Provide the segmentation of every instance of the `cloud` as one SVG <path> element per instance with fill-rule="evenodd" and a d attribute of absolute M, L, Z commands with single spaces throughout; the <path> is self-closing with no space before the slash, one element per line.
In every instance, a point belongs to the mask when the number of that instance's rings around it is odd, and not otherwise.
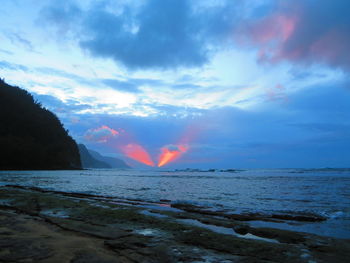
<path fill-rule="evenodd" d="M 199 89 L 203 88 L 203 86 L 198 85 L 187 82 L 188 83 L 184 83 L 180 81 L 168 82 L 158 79 L 135 78 L 128 78 L 124 80 L 112 79 L 101 79 L 102 83 L 114 89 L 127 92 L 136 93 L 141 93 L 142 91 L 141 87 L 147 86 L 152 88 L 154 91 L 158 88 L 167 87 L 175 90 L 182 89 L 192 90 Z"/>
<path fill-rule="evenodd" d="M 135 93 L 139 93 L 140 91 L 138 85 L 129 81 L 126 81 L 114 79 L 103 79 L 102 82 L 106 85 L 114 89 L 127 92 Z"/>
<path fill-rule="evenodd" d="M 104 143 L 108 141 L 110 139 L 120 134 L 119 133 L 119 132 L 105 125 L 102 125 L 101 127 L 94 129 L 90 129 L 85 133 L 84 137 L 87 141 L 91 141 L 100 143 Z"/>
<path fill-rule="evenodd" d="M 85 77 L 80 76 L 76 74 L 70 73 L 66 71 L 54 68 L 48 67 L 36 67 L 35 70 L 40 73 L 46 75 L 63 77 L 64 78 L 72 80 L 83 85 L 94 86 L 96 83 L 97 82 L 93 80 Z"/>
<path fill-rule="evenodd" d="M 294 94 L 290 98 L 289 103 L 285 106 L 290 110 L 296 110 L 304 112 L 309 114 L 313 112 L 313 121 L 309 120 L 313 123 L 315 119 L 321 119 L 328 122 L 332 122 L 337 120 L 345 116 L 347 112 L 350 112 L 350 108 L 349 99 L 350 101 L 349 83 L 346 79 L 341 81 L 334 81 L 320 85 L 315 85 Z"/>
<path fill-rule="evenodd" d="M 7 61 L 0 61 L 0 68 L 10 70 L 16 70 L 27 71 L 29 70 L 26 66 L 14 63 L 11 63 Z"/>
<path fill-rule="evenodd" d="M 248 20 L 243 20 L 236 31 L 236 38 L 242 43 L 257 47 L 259 50 L 259 60 L 262 62 L 274 63 L 287 60 L 293 62 L 305 64 L 322 63 L 350 70 L 350 55 L 348 51 L 350 43 L 350 18 L 348 14 L 350 7 L 350 2 L 346 0 L 322 1 L 304 0 L 306 1 L 280 1 L 274 6 L 272 11 L 266 13 L 265 16 Z"/>
<path fill-rule="evenodd" d="M 56 76 L 72 80 L 85 85 L 95 85 L 97 81 L 96 79 L 94 83 L 94 81 L 90 79 L 82 77 L 78 75 L 62 70 L 56 68 L 48 67 L 32 67 L 30 68 L 21 64 L 13 63 L 6 61 L 2 60 L 4 61 L 0 61 L 0 68 L 12 70 L 20 70 L 32 73 L 34 75 L 35 73 L 39 73 L 48 76 Z"/>
<path fill-rule="evenodd" d="M 75 26 L 81 17 L 82 11 L 78 5 L 73 1 L 68 0 L 66 1 L 51 1 L 51 4 L 44 6 L 39 13 L 40 17 L 38 18 L 37 25 L 45 24 L 43 25 L 52 24 L 56 25 L 57 32 L 61 37 L 64 36 L 72 30 Z"/>
<path fill-rule="evenodd" d="M 182 66 L 194 66 L 204 64 L 207 60 L 206 50 L 199 39 L 199 26 L 191 13 L 191 8 L 187 1 L 181 0 L 177 1 L 168 0 L 147 1 L 137 14 L 133 14 L 130 10 L 124 9 L 121 15 L 116 15 L 105 10 L 100 10 L 91 12 L 86 26 L 89 33 L 86 40 L 80 41 L 81 47 L 89 51 L 94 55 L 104 57 L 110 57 L 130 68 L 164 68 Z"/>
<path fill-rule="evenodd" d="M 79 112 L 93 108 L 91 107 L 93 106 L 86 104 L 82 103 L 76 100 L 68 100 L 64 102 L 61 100 L 55 97 L 50 95 L 38 94 L 34 92 L 31 92 L 35 99 L 36 100 L 49 109 L 61 116 L 63 114 L 72 115 Z"/>
<path fill-rule="evenodd" d="M 223 4 L 217 4 L 205 5 L 186 0 L 148 0 L 138 4 L 128 2 L 116 4 L 111 1 L 104 1 L 100 2 L 94 1 L 87 7 L 83 8 L 71 1 L 66 4 L 58 4 L 54 2 L 42 9 L 42 18 L 61 31 L 72 32 L 81 47 L 92 55 L 97 57 L 110 58 L 130 69 L 165 69 L 183 67 L 194 67 L 203 65 L 208 61 L 210 56 L 222 43 L 223 37 L 234 24 L 235 12 L 231 12 L 240 4 L 229 1 L 222 1 Z"/>
<path fill-rule="evenodd" d="M 4 49 L 0 49 L 0 52 L 5 54 L 8 55 L 13 55 L 14 53 L 10 51 Z"/>
<path fill-rule="evenodd" d="M 19 44 L 20 46 L 25 48 L 29 51 L 34 51 L 34 49 L 33 45 L 30 41 L 26 39 L 20 34 L 13 32 L 8 32 L 4 34 L 6 35 L 6 36 L 11 42 L 11 43 L 15 44 Z"/>
<path fill-rule="evenodd" d="M 88 127 L 100 127 L 104 125 L 111 127 L 119 127 L 127 131 L 128 135 L 132 136 L 132 141 L 125 140 L 124 136 L 118 136 L 118 142 L 126 145 L 134 141 L 148 150 L 150 155 L 155 157 L 162 153 L 164 160 L 170 160 L 174 156 L 179 156 L 179 145 L 187 145 L 189 150 L 179 158 L 177 162 L 170 162 L 168 167 L 173 168 L 198 167 L 198 168 L 267 167 L 334 167 L 347 166 L 350 146 L 349 128 L 350 124 L 347 112 L 350 112 L 350 92 L 345 88 L 346 82 L 331 82 L 320 85 L 309 86 L 305 89 L 289 94 L 288 103 L 267 103 L 256 110 L 245 110 L 232 107 L 219 107 L 200 111 L 200 114 L 190 114 L 191 110 L 179 107 L 171 111 L 189 111 L 189 114 L 180 117 L 173 115 L 167 115 L 147 118 L 104 114 L 92 114 L 76 115 L 85 122 L 66 125 L 78 139 L 82 136 Z M 90 148 L 96 148 L 100 151 L 116 154 L 121 153 L 115 147 L 115 142 L 111 141 L 104 144 L 91 143 Z M 158 150 L 164 148 L 163 152 Z"/>

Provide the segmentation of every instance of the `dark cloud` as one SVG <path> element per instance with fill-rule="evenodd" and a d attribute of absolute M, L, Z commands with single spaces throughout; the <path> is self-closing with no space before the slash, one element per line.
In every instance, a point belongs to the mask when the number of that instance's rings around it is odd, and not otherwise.
<path fill-rule="evenodd" d="M 62 34 L 69 32 L 82 48 L 94 56 L 112 59 L 130 69 L 163 69 L 201 66 L 209 60 L 214 52 L 224 47 L 243 45 L 253 46 L 259 49 L 259 62 L 265 62 L 274 63 L 286 60 L 303 64 L 321 63 L 346 69 L 350 68 L 350 56 L 348 51 L 350 43 L 350 17 L 348 13 L 350 6 L 349 0 L 319 1 L 312 0 L 298 1 L 264 1 L 259 4 L 247 4 L 242 1 L 206 1 L 174 0 L 146 0 L 140 3 L 117 3 L 109 0 L 101 1 L 92 1 L 83 8 L 71 1 L 53 1 L 40 12 L 42 24 L 56 25 L 62 39 Z"/>
<path fill-rule="evenodd" d="M 54 24 L 57 29 L 57 33 L 62 37 L 71 31 L 75 27 L 82 15 L 82 11 L 75 1 L 67 0 L 65 1 L 51 1 L 51 4 L 46 6 L 40 11 L 38 21 L 37 19 L 37 24 L 40 25 Z"/>
<path fill-rule="evenodd" d="M 126 8 L 121 15 L 115 15 L 105 10 L 95 10 L 90 13 L 86 26 L 89 33 L 86 40 L 80 42 L 82 47 L 88 50 L 94 55 L 104 57 L 110 57 L 119 62 L 121 62 L 130 68 L 164 68 L 182 66 L 195 66 L 203 64 L 207 61 L 207 50 L 201 40 L 199 25 L 191 11 L 191 7 L 187 1 L 181 0 L 176 1 L 172 0 L 157 0 L 153 1 L 147 1 L 138 14 L 133 14 Z"/>
<path fill-rule="evenodd" d="M 298 21 L 295 30 L 291 36 L 282 47 L 280 57 L 294 60 L 305 60 L 323 62 L 328 63 L 333 66 L 338 66 L 350 69 L 350 55 L 348 51 L 350 47 L 350 19 L 348 10 L 350 10 L 350 2 L 346 0 L 323 1 L 323 2 L 309 0 L 301 2 L 302 4 L 297 12 L 297 17 Z M 290 3 L 286 10 L 290 9 Z"/>
<path fill-rule="evenodd" d="M 204 6 L 198 7 L 193 2 L 186 0 L 148 0 L 136 7 L 125 5 L 111 8 L 110 1 L 95 2 L 87 9 L 83 10 L 70 1 L 66 4 L 53 4 L 44 8 L 42 12 L 42 17 L 59 28 L 63 27 L 67 30 L 73 30 L 80 46 L 94 56 L 107 58 L 111 58 L 131 69 L 139 69 L 156 68 L 161 69 L 200 66 L 207 62 L 212 51 L 218 48 L 223 36 L 227 33 L 234 23 L 235 12 L 232 11 L 239 3 L 234 4 L 230 1 L 226 1 L 221 5 Z"/>

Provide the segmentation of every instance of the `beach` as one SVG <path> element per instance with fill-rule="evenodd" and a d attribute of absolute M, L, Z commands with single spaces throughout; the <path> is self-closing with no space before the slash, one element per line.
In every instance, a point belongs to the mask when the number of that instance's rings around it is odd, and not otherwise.
<path fill-rule="evenodd" d="M 251 219 L 237 216 L 226 216 L 208 212 L 192 205 L 173 207 L 166 199 L 157 204 L 165 209 L 157 209 L 144 204 L 141 200 L 130 200 L 118 201 L 106 196 L 45 190 L 40 188 L 11 185 L 0 187 L 1 204 L 0 215 L 1 226 L 0 235 L 0 262 L 7 262 L 310 262 L 345 262 L 350 256 L 350 240 L 315 235 L 309 233 L 262 227 L 253 227 L 246 222 Z M 305 218 L 289 218 L 286 220 L 313 220 Z M 284 220 L 280 218 L 266 218 L 267 221 Z"/>

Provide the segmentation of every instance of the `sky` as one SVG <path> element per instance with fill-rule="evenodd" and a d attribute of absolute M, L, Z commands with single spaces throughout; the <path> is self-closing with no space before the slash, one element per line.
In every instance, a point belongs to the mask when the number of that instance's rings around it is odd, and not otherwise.
<path fill-rule="evenodd" d="M 350 8 L 349 0 L 257 0 L 253 1 L 235 0 L 119 0 L 64 0 L 0 0 L 0 77 L 10 84 L 26 89 L 44 106 L 55 113 L 75 140 L 104 155 L 121 158 L 135 168 L 159 167 L 164 168 L 278 168 L 349 167 L 350 161 Z"/>

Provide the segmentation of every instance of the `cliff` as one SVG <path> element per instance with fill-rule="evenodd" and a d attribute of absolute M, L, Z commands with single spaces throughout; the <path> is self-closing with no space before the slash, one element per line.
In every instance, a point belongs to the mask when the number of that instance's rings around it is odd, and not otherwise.
<path fill-rule="evenodd" d="M 64 128 L 57 116 L 45 108 L 38 102 L 34 101 L 32 95 L 26 91 L 17 87 L 9 85 L 0 79 L 0 169 L 5 170 L 21 170 L 54 169 L 81 169 L 81 164 L 80 157 L 77 145 Z"/>

